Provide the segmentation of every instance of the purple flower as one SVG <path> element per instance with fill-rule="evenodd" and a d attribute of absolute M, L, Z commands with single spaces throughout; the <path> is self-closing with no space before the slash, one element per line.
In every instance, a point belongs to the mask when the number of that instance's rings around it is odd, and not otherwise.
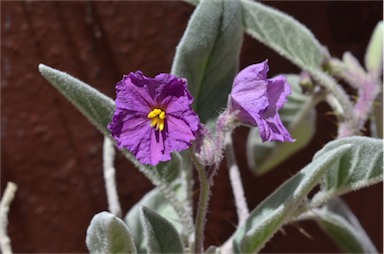
<path fill-rule="evenodd" d="M 187 88 L 187 83 L 185 79 L 181 79 L 169 74 L 162 73 L 153 78 L 149 78 L 143 75 L 142 71 L 138 71 L 124 76 L 122 80 L 116 84 L 116 107 L 113 118 L 108 127 L 117 143 L 119 148 L 125 148 L 132 152 L 138 160 L 144 164 L 156 165 L 161 161 L 166 161 L 171 159 L 170 154 L 175 151 L 181 151 L 187 149 L 191 144 L 190 142 L 195 139 L 195 134 L 199 127 L 199 119 L 196 113 L 192 110 L 191 105 L 193 99 Z"/>
<path fill-rule="evenodd" d="M 287 96 L 291 93 L 291 89 L 285 77 L 281 75 L 267 80 L 267 73 L 269 69 L 268 64 L 268 59 L 263 62 L 249 66 L 241 71 L 235 78 L 234 83 L 230 97 L 230 104 L 233 111 L 238 111 L 237 120 L 246 124 L 253 126 L 258 126 L 262 142 L 269 141 L 294 142 L 287 130 L 283 125 L 279 115 L 278 111 L 284 104 L 287 100 Z"/>

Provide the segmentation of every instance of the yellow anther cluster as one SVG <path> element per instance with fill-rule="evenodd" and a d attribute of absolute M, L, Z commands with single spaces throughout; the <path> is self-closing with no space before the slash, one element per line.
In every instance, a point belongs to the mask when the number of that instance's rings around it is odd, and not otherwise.
<path fill-rule="evenodd" d="M 155 127 L 156 129 L 161 131 L 164 129 L 165 125 L 164 121 L 166 117 L 165 111 L 164 111 L 161 109 L 155 108 L 148 114 L 148 118 L 151 119 L 151 127 Z"/>

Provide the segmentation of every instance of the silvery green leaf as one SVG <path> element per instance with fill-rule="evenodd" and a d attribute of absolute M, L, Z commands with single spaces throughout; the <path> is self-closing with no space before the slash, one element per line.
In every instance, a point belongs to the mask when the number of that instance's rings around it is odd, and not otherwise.
<path fill-rule="evenodd" d="M 272 236 L 278 231 L 280 227 L 292 217 L 306 200 L 308 194 L 318 183 L 328 168 L 352 148 L 350 144 L 346 144 L 334 148 L 325 152 L 284 183 L 275 191 L 253 210 L 243 226 L 237 229 L 234 235 L 233 247 L 235 253 L 253 253 L 259 251 Z"/>
<path fill-rule="evenodd" d="M 148 253 L 184 253 L 184 248 L 179 235 L 175 227 L 166 219 L 162 216 L 148 208 L 144 206 L 140 206 L 140 219 L 141 223 L 144 233 L 144 240 L 146 244 L 146 248 Z"/>
<path fill-rule="evenodd" d="M 86 243 L 88 250 L 92 253 L 136 253 L 136 249 L 133 238 L 131 236 L 128 228 L 122 220 L 115 216 L 107 212 L 102 212 L 95 215 L 92 220 L 87 230 Z"/>
<path fill-rule="evenodd" d="M 164 197 L 162 193 L 158 189 L 154 189 L 149 192 L 136 204 L 130 210 L 125 217 L 125 221 L 128 226 L 131 230 L 134 239 L 139 253 L 146 253 L 144 242 L 143 228 L 140 222 L 140 206 L 144 206 L 149 208 L 154 211 L 166 218 L 176 227 L 180 233 L 182 226 L 176 213 L 174 209 Z M 179 194 L 180 187 L 175 187 L 175 192 Z"/>
<path fill-rule="evenodd" d="M 219 111 L 226 106 L 228 95 L 231 89 L 234 78 L 238 70 L 239 54 L 243 36 L 243 30 L 240 1 L 214 0 L 202 0 L 198 5 L 190 19 L 186 30 L 177 48 L 175 57 L 172 68 L 172 74 L 188 79 L 188 88 L 194 97 L 194 108 L 198 114 L 203 124 L 211 118 L 217 117 Z"/>
<path fill-rule="evenodd" d="M 316 159 L 329 151 L 331 151 L 338 147 L 345 145 L 351 145 L 353 148 L 346 153 L 335 162 L 324 176 L 321 183 L 322 190 L 314 196 L 312 200 L 314 204 L 320 203 L 332 197 L 375 184 L 383 180 L 383 140 L 367 137 L 354 136 L 333 141 L 324 146 L 323 149 L 316 153 L 315 158 Z"/>
<path fill-rule="evenodd" d="M 311 68 L 316 69 L 320 69 L 324 56 L 324 49 L 310 31 L 303 25 L 290 16 L 263 4 L 249 0 L 241 0 L 243 8 L 243 17 L 245 29 L 249 34 L 298 66 L 303 69 L 307 69 Z"/>
<path fill-rule="evenodd" d="M 376 79 L 382 73 L 383 59 L 383 21 L 380 21 L 375 28 L 369 43 L 365 56 L 365 66 L 367 69 L 369 73 L 371 73 Z"/>
<path fill-rule="evenodd" d="M 254 173 L 259 174 L 263 174 L 269 171 L 289 157 L 304 148 L 311 140 L 315 132 L 316 111 L 315 110 L 312 96 L 306 95 L 303 93 L 299 83 L 299 75 L 287 75 L 288 81 L 292 89 L 292 94 L 288 97 L 288 101 L 279 112 L 281 118 L 283 123 L 287 128 L 291 135 L 296 141 L 292 143 L 284 142 L 267 142 L 263 143 L 259 134 L 258 128 L 252 128 L 248 134 L 247 145 L 247 154 L 248 164 Z"/>
<path fill-rule="evenodd" d="M 314 211 L 314 218 L 323 230 L 332 238 L 342 251 L 346 253 L 378 253 L 375 247 L 355 216 L 344 201 L 340 198 L 335 199 L 330 201 L 323 207 Z"/>
<path fill-rule="evenodd" d="M 57 89 L 82 113 L 87 117 L 89 121 L 95 125 L 97 129 L 105 135 L 110 136 L 110 131 L 106 128 L 111 119 L 115 108 L 115 102 L 110 98 L 89 85 L 64 72 L 55 69 L 39 63 L 38 67 L 41 74 Z"/>

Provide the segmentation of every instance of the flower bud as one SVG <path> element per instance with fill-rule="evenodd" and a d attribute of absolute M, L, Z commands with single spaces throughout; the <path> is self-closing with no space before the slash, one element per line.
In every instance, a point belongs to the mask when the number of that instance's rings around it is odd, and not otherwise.
<path fill-rule="evenodd" d="M 208 166 L 212 165 L 220 160 L 221 156 L 221 149 L 218 149 L 211 133 L 208 129 L 207 127 L 200 123 L 200 127 L 196 137 L 196 155 L 199 160 L 200 163 L 204 166 Z"/>

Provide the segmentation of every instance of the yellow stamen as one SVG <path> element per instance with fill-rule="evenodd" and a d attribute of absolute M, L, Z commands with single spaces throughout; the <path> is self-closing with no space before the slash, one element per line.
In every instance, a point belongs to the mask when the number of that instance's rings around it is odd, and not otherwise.
<path fill-rule="evenodd" d="M 164 130 L 165 126 L 165 122 L 166 114 L 162 109 L 155 108 L 149 113 L 147 117 L 152 120 L 151 121 L 150 126 L 156 128 L 156 130 L 160 130 L 160 131 Z"/>
<path fill-rule="evenodd" d="M 152 119 L 153 118 L 157 117 L 157 115 L 152 111 L 148 114 L 148 118 Z"/>
<path fill-rule="evenodd" d="M 164 126 L 164 121 L 165 120 L 161 121 L 158 125 L 160 131 L 162 131 L 164 129 L 165 125 Z"/>
<path fill-rule="evenodd" d="M 151 127 L 155 127 L 157 124 L 159 119 L 160 118 L 156 117 L 151 120 L 151 125 L 150 123 Z"/>
<path fill-rule="evenodd" d="M 156 108 L 155 109 L 151 111 L 148 115 L 148 118 L 152 118 L 156 117 L 162 112 L 164 112 L 160 109 Z"/>

